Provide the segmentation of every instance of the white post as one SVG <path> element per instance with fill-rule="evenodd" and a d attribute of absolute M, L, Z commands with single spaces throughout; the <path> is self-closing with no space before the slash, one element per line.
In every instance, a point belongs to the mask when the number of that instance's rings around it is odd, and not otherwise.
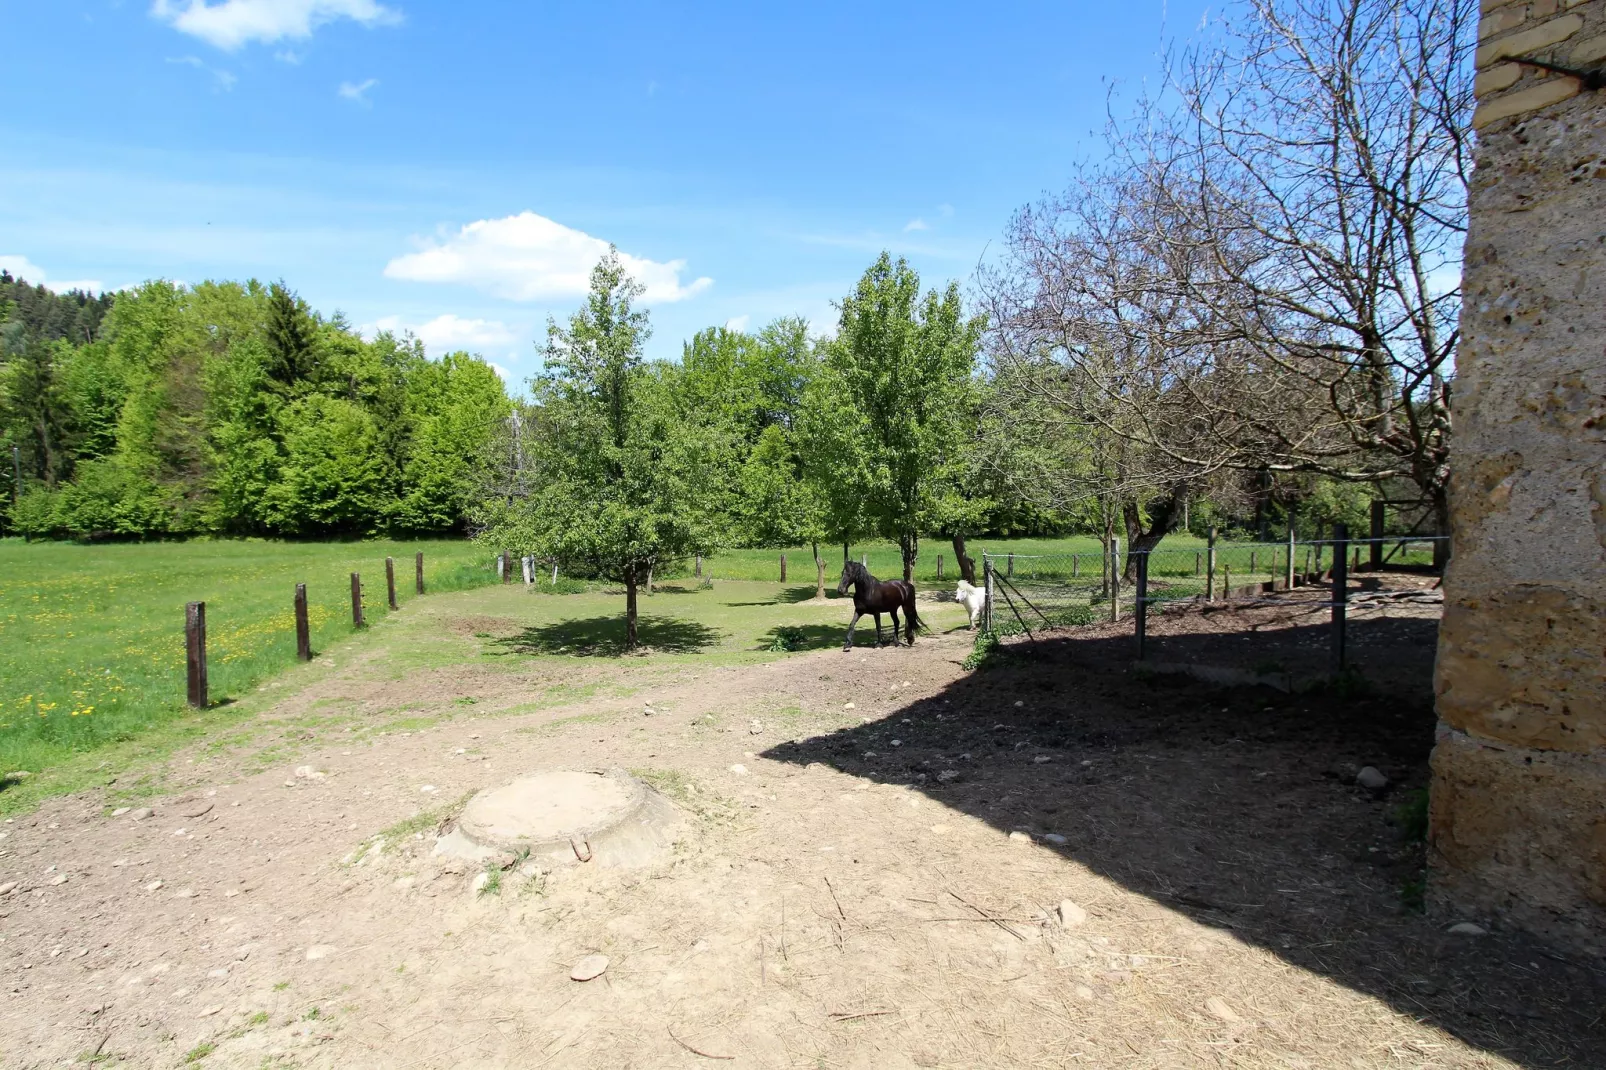
<path fill-rule="evenodd" d="M 532 586 L 534 579 L 534 561 L 533 557 L 528 555 L 521 558 L 521 568 L 523 581 L 526 587 Z"/>
<path fill-rule="evenodd" d="M 1120 577 L 1121 572 L 1120 541 L 1119 537 L 1112 537 L 1109 544 L 1110 572 L 1110 620 L 1114 622 L 1119 621 Z"/>
<path fill-rule="evenodd" d="M 993 632 L 993 584 L 992 567 L 990 558 L 984 551 L 984 606 L 983 611 L 984 631 Z"/>

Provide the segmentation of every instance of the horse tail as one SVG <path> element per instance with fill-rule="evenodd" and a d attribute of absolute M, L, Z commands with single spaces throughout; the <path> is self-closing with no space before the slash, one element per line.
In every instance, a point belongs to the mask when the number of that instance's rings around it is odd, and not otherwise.
<path fill-rule="evenodd" d="M 907 598 L 904 606 L 906 618 L 906 633 L 908 640 L 912 643 L 916 632 L 921 630 L 930 631 L 925 622 L 918 614 L 916 607 L 916 599 L 915 590 L 912 584 L 906 584 L 907 592 Z"/>

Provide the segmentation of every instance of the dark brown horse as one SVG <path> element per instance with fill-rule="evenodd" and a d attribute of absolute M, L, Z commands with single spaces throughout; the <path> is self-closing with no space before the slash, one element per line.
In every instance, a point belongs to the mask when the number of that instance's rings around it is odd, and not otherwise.
<path fill-rule="evenodd" d="M 862 615 L 869 613 L 875 616 L 878 647 L 882 643 L 881 613 L 890 613 L 892 620 L 892 638 L 896 646 L 899 626 L 898 615 L 900 609 L 904 610 L 906 635 L 909 645 L 913 645 L 917 629 L 924 626 L 916 612 L 914 584 L 906 581 L 877 581 L 863 564 L 851 561 L 844 566 L 837 592 L 844 595 L 852 586 L 855 612 L 848 630 L 844 651 L 852 649 L 854 629 Z"/>

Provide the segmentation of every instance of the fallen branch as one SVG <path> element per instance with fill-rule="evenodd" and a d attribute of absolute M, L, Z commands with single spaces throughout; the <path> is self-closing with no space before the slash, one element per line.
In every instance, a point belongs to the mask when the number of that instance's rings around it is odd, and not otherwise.
<path fill-rule="evenodd" d="M 715 1060 L 734 1061 L 737 1057 L 733 1055 L 722 1055 L 710 1053 L 697 1048 L 683 1040 L 674 1034 L 672 1028 L 665 1027 L 672 1039 L 692 1053 L 702 1057 Z"/>

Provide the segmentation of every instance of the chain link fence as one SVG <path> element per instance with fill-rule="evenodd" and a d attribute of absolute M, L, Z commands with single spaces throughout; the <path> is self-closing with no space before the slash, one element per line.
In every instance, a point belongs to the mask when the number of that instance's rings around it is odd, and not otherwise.
<path fill-rule="evenodd" d="M 1057 555 L 984 554 L 984 629 L 999 636 L 1036 634 L 1101 621 L 1133 620 L 1136 658 L 1145 658 L 1148 614 L 1184 604 L 1223 603 L 1235 608 L 1287 604 L 1286 592 L 1318 584 L 1327 588 L 1320 602 L 1304 601 L 1304 609 L 1328 608 L 1332 632 L 1331 668 L 1336 672 L 1346 667 L 1345 623 L 1350 599 L 1350 577 L 1382 568 L 1428 571 L 1447 558 L 1447 540 L 1441 536 L 1350 539 L 1342 524 L 1337 526 L 1332 539 L 1302 541 L 1291 537 L 1278 542 L 1221 543 L 1212 538 L 1204 548 L 1123 551 L 1121 540 L 1113 538 L 1104 552 Z"/>

